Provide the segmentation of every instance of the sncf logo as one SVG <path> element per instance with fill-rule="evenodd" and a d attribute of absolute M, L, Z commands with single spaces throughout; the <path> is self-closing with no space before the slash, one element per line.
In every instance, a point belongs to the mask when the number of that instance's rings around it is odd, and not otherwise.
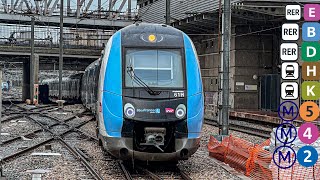
<path fill-rule="evenodd" d="M 174 109 L 170 108 L 165 108 L 165 112 L 168 113 L 174 113 Z"/>

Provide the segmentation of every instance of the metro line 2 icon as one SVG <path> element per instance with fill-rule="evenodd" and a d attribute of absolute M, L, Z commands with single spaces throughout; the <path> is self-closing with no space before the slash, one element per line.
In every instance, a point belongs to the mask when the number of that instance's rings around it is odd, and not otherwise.
<path fill-rule="evenodd" d="M 298 84 L 295 82 L 283 82 L 281 85 L 281 95 L 282 99 L 290 100 L 294 100 L 298 98 L 298 93 L 299 89 L 298 88 Z"/>

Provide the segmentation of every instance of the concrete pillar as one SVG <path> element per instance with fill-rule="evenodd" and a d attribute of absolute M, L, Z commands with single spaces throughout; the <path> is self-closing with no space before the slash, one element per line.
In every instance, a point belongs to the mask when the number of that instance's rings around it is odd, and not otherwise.
<path fill-rule="evenodd" d="M 23 77 L 22 88 L 22 101 L 26 101 L 26 99 L 30 99 L 30 62 L 29 60 L 25 60 L 23 64 L 23 69 L 22 67 L 23 72 L 23 76 L 21 77 Z"/>
<path fill-rule="evenodd" d="M 33 67 L 34 73 L 34 82 L 35 84 L 39 84 L 39 55 L 37 54 L 35 54 L 35 58 L 34 59 L 35 61 L 33 65 L 34 69 Z"/>
<path fill-rule="evenodd" d="M 38 78 L 39 80 L 38 76 L 39 72 L 39 56 L 38 54 L 34 54 L 34 61 L 31 61 L 30 72 L 33 72 L 31 73 L 30 74 L 30 95 L 31 101 L 33 101 L 34 93 L 34 85 L 39 83 Z"/>

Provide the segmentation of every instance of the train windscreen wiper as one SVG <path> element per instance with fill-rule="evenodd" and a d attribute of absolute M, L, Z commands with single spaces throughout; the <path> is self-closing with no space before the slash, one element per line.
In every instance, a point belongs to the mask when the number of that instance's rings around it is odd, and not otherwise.
<path fill-rule="evenodd" d="M 133 69 L 132 66 L 126 68 L 128 69 L 127 72 L 134 82 L 135 82 L 142 87 L 151 95 L 158 95 L 162 92 L 158 91 L 155 91 L 153 90 L 143 81 L 135 74 Z"/>

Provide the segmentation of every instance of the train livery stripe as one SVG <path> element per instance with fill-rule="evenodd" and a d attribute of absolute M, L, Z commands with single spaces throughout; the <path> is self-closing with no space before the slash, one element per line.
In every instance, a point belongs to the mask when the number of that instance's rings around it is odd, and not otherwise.
<path fill-rule="evenodd" d="M 196 138 L 200 137 L 200 134 L 203 122 L 204 112 L 204 103 L 202 87 L 202 82 L 200 68 L 197 56 L 196 51 L 190 38 L 185 34 L 183 34 L 185 49 L 187 80 L 187 115 L 188 121 L 187 119 L 188 129 L 188 138 Z"/>
<path fill-rule="evenodd" d="M 104 122 L 106 130 L 107 136 L 112 137 L 121 137 L 121 132 L 123 121 L 122 95 L 122 71 L 121 66 L 122 68 L 121 57 L 121 32 L 116 32 L 113 37 L 113 44 L 110 51 L 107 61 L 106 65 L 105 76 L 103 84 L 102 105 L 102 109 Z"/>

